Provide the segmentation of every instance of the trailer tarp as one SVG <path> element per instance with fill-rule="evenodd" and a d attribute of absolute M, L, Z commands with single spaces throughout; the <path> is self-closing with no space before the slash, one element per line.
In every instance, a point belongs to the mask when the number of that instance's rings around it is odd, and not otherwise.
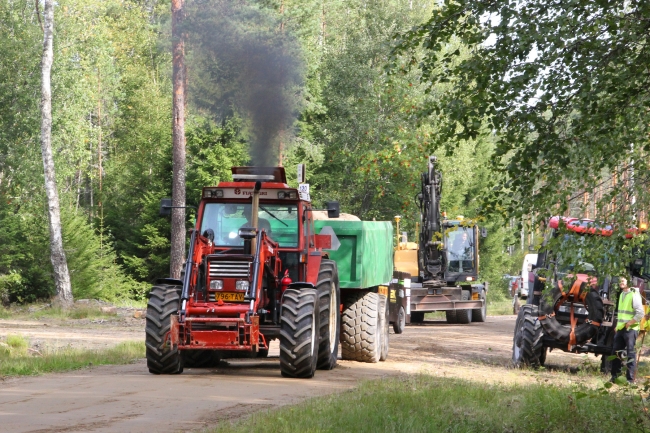
<path fill-rule="evenodd" d="M 354 221 L 316 220 L 315 225 L 316 233 L 320 233 L 323 227 L 328 226 L 332 227 L 341 244 L 337 251 L 328 251 L 330 258 L 337 263 L 341 288 L 367 288 L 383 284 L 387 284 L 391 282 L 393 271 L 393 227 L 390 221 Z"/>

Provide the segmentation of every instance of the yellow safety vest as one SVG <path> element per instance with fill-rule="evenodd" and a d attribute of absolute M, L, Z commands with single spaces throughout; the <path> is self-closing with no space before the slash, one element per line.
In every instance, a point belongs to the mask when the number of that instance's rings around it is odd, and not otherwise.
<path fill-rule="evenodd" d="M 616 328 L 617 331 L 623 329 L 626 323 L 634 318 L 635 314 L 633 306 L 633 299 L 635 295 L 634 289 L 630 289 L 628 293 L 621 292 L 619 296 L 618 307 L 617 325 Z M 637 322 L 628 329 L 639 330 L 640 324 Z"/>

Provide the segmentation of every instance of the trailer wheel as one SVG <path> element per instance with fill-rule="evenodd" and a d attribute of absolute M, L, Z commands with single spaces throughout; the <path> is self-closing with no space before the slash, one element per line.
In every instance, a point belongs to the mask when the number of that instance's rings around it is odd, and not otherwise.
<path fill-rule="evenodd" d="M 423 312 L 411 312 L 411 318 L 410 322 L 413 323 L 423 323 L 424 321 L 425 313 Z"/>
<path fill-rule="evenodd" d="M 447 324 L 454 324 L 458 323 L 458 319 L 457 317 L 456 310 L 446 310 L 445 312 Z"/>
<path fill-rule="evenodd" d="M 517 367 L 527 366 L 538 367 L 544 364 L 546 356 L 546 351 L 543 345 L 543 329 L 538 319 L 538 306 L 528 304 L 521 306 L 516 322 L 513 341 L 512 363 Z"/>
<path fill-rule="evenodd" d="M 344 296 L 344 303 L 341 328 L 341 337 L 342 359 L 373 363 L 378 362 L 380 358 L 381 340 L 381 332 L 379 326 L 379 294 L 371 292 L 355 291 Z"/>
<path fill-rule="evenodd" d="M 456 311 L 457 323 L 462 324 L 468 324 L 472 322 L 472 309 L 460 309 Z M 462 300 L 465 301 L 469 300 L 470 296 L 470 292 L 466 290 L 462 290 Z"/>
<path fill-rule="evenodd" d="M 282 304 L 280 338 L 280 364 L 282 376 L 296 378 L 312 378 L 317 366 L 319 342 L 319 322 L 320 314 L 319 310 L 318 293 L 315 289 L 287 289 L 282 296 Z"/>
<path fill-rule="evenodd" d="M 171 316 L 177 314 L 180 306 L 180 287 L 172 285 L 155 285 L 148 294 L 149 298 L 146 315 L 145 339 L 147 366 L 151 374 L 179 374 L 183 372 L 182 357 L 177 347 L 171 347 L 165 344 L 165 336 L 171 326 Z"/>
<path fill-rule="evenodd" d="M 216 366 L 219 363 L 220 359 L 216 350 L 208 350 L 192 349 L 190 350 L 185 350 L 181 351 L 181 357 L 184 368 L 208 368 Z"/>
<path fill-rule="evenodd" d="M 338 353 L 340 328 L 341 327 L 340 306 L 340 292 L 338 274 L 336 263 L 331 260 L 323 259 L 320 267 L 317 286 L 320 308 L 320 343 L 318 351 L 318 369 L 331 370 L 336 366 Z"/>
<path fill-rule="evenodd" d="M 381 333 L 381 338 L 380 361 L 384 361 L 387 359 L 389 350 L 389 320 L 388 313 L 387 296 L 379 294 L 379 299 L 379 314 L 380 322 L 379 329 Z"/>
<path fill-rule="evenodd" d="M 475 322 L 484 322 L 486 321 L 487 311 L 487 303 L 485 291 L 481 291 L 480 298 L 483 302 L 484 300 L 483 305 L 480 309 L 476 309 L 472 310 L 472 321 Z"/>
<path fill-rule="evenodd" d="M 399 334 L 403 333 L 406 323 L 406 314 L 402 305 L 401 307 L 400 305 L 397 316 L 397 320 L 393 323 L 393 329 L 395 333 L 395 334 Z"/>

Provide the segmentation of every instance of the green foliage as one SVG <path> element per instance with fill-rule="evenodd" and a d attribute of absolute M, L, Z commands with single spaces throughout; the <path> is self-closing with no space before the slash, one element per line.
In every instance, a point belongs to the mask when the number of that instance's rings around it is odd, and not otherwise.
<path fill-rule="evenodd" d="M 384 69 L 391 56 L 392 36 L 421 23 L 423 11 L 430 11 L 434 2 L 423 0 L 403 1 L 325 2 L 313 0 L 266 0 L 238 5 L 227 2 L 187 2 L 189 98 L 187 108 L 187 195 L 190 206 L 198 204 L 201 188 L 230 178 L 230 166 L 249 163 L 249 144 L 257 133 L 251 129 L 252 93 L 269 75 L 250 68 L 249 56 L 236 56 L 239 48 L 263 46 L 273 55 L 263 71 L 286 71 L 291 77 L 281 86 L 286 104 L 269 111 L 289 110 L 296 121 L 281 122 L 280 135 L 268 139 L 282 142 L 282 161 L 295 187 L 294 165 L 306 161 L 317 207 L 324 199 L 340 199 L 344 211 L 369 219 L 391 220 L 396 213 L 404 215 L 405 229 L 413 233 L 418 211 L 414 198 L 428 154 L 437 153 L 445 176 L 444 211 L 471 217 L 484 217 L 491 236 L 481 245 L 483 274 L 492 281 L 509 266 L 503 248 L 511 242 L 510 228 L 485 213 L 478 199 L 500 179 L 487 166 L 496 144 L 484 122 L 482 135 L 436 149 L 442 121 L 417 118 L 418 107 L 432 103 L 450 84 L 433 87 L 419 81 L 420 73 L 404 69 L 392 76 Z M 142 301 L 149 283 L 168 274 L 170 223 L 158 215 L 160 199 L 171 195 L 171 69 L 169 3 L 131 0 L 73 0 L 55 5 L 54 67 L 52 76 L 54 153 L 64 226 L 64 238 L 75 296 L 104 298 L 116 302 Z M 48 298 L 54 293 L 48 246 L 49 237 L 39 144 L 39 67 L 42 33 L 30 0 L 0 0 L 0 84 L 0 120 L 0 301 L 25 303 Z M 237 10 L 233 15 L 219 16 L 217 5 Z M 188 211 L 188 228 L 196 215 Z"/>
<path fill-rule="evenodd" d="M 648 3 L 619 1 L 597 2 L 586 0 L 552 3 L 539 0 L 506 3 L 471 0 L 462 2 L 446 1 L 436 8 L 428 21 L 398 36 L 393 65 L 395 75 L 405 66 L 413 65 L 421 72 L 420 82 L 431 90 L 443 83 L 449 88 L 438 97 L 427 101 L 419 114 L 422 119 L 436 119 L 440 125 L 437 143 L 448 144 L 482 136 L 484 125 L 496 133 L 497 147 L 492 159 L 493 170 L 506 176 L 495 195 L 486 201 L 494 208 L 510 215 L 537 212 L 541 219 L 552 213 L 597 214 L 599 218 L 622 227 L 633 224 L 648 205 L 647 193 L 649 134 L 648 110 L 650 103 L 645 69 L 650 55 L 643 47 L 648 43 L 647 18 L 650 14 Z M 469 47 L 467 52 L 450 48 L 459 45 Z M 409 52 L 406 62 L 400 56 Z"/>
<path fill-rule="evenodd" d="M 9 348 L 11 356 L 21 355 L 25 356 L 29 344 L 27 340 L 23 336 L 14 334 L 8 334 L 5 342 Z"/>
<path fill-rule="evenodd" d="M 112 247 L 110 237 L 105 233 L 97 234 L 84 216 L 72 213 L 64 213 L 62 218 L 63 232 L 63 238 L 70 275 L 73 294 L 75 298 L 87 298 L 114 300 L 124 297 L 140 299 L 144 296 L 145 288 L 125 275 L 117 262 L 117 257 Z"/>
<path fill-rule="evenodd" d="M 193 119 L 187 129 L 186 136 L 188 154 L 187 165 L 187 177 L 186 181 L 188 194 L 188 202 L 196 206 L 201 198 L 201 191 L 203 187 L 217 185 L 219 181 L 231 180 L 231 167 L 245 164 L 248 159 L 248 148 L 241 134 L 241 121 L 235 117 L 223 122 L 219 128 L 203 118 Z"/>

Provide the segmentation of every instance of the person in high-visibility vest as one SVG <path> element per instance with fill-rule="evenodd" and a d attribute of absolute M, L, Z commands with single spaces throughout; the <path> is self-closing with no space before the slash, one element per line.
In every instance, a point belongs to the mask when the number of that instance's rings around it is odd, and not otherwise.
<path fill-rule="evenodd" d="M 635 343 L 638 335 L 641 320 L 644 315 L 644 310 L 641 297 L 637 289 L 628 287 L 626 278 L 622 277 L 618 279 L 621 290 L 618 301 L 618 312 L 616 329 L 616 333 L 614 337 L 613 350 L 617 356 L 612 362 L 611 374 L 612 372 L 612 382 L 620 375 L 622 364 L 622 360 L 625 359 L 627 367 L 626 376 L 628 382 L 633 382 L 635 377 L 636 363 Z"/>

